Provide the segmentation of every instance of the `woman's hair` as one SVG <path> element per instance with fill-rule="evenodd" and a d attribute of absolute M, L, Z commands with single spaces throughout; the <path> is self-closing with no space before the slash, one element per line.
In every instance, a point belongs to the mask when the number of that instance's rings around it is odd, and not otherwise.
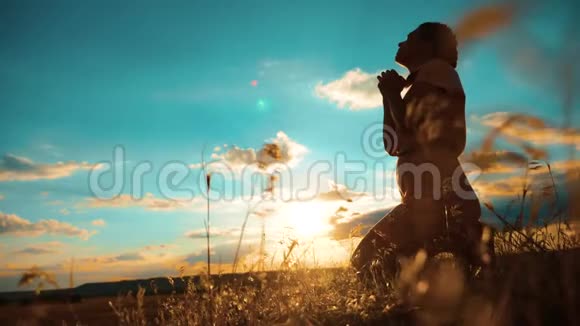
<path fill-rule="evenodd" d="M 422 39 L 433 43 L 435 56 L 445 61 L 455 68 L 457 65 L 458 56 L 457 45 L 457 41 L 454 33 L 448 25 L 436 22 L 425 22 L 417 28 L 419 34 Z"/>

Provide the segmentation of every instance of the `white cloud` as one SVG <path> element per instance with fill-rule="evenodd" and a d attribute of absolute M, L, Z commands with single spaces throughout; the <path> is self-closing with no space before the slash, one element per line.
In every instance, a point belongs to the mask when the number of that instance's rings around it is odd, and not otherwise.
<path fill-rule="evenodd" d="M 216 146 L 210 156 L 213 161 L 206 162 L 206 168 L 208 173 L 219 173 L 233 176 L 245 168 L 251 169 L 261 169 L 270 171 L 282 164 L 291 167 L 295 167 L 303 158 L 308 151 L 307 147 L 290 138 L 287 134 L 282 131 L 278 131 L 275 137 L 265 140 L 264 144 L 261 148 L 257 149 L 251 147 L 247 148 L 242 148 L 235 145 L 229 146 L 225 144 L 222 146 Z M 202 163 L 194 163 L 189 165 L 189 169 L 199 169 L 203 168 Z"/>
<path fill-rule="evenodd" d="M 190 200 L 176 200 L 156 197 L 150 193 L 146 193 L 144 197 L 140 199 L 135 199 L 129 194 L 122 194 L 116 197 L 110 199 L 88 198 L 77 206 L 83 208 L 118 208 L 141 207 L 147 210 L 156 211 L 170 211 L 182 209 L 189 209 L 194 208 L 195 205 L 205 203 L 204 198 L 196 197 Z"/>
<path fill-rule="evenodd" d="M 367 73 L 358 68 L 346 72 L 341 78 L 325 84 L 319 82 L 315 88 L 315 93 L 318 97 L 328 99 L 330 102 L 338 104 L 339 108 L 347 107 L 352 110 L 356 110 L 373 109 L 382 106 L 382 97 L 377 87 L 378 81 L 376 77 L 381 72 L 375 73 Z"/>
<path fill-rule="evenodd" d="M 278 131 L 276 137 L 266 140 L 265 144 L 258 150 L 251 148 L 244 149 L 236 146 L 232 146 L 223 154 L 212 153 L 212 158 L 216 158 L 234 170 L 254 165 L 259 166 L 266 169 L 279 163 L 294 167 L 300 162 L 308 150 L 305 146 L 295 141 L 282 131 Z"/>
<path fill-rule="evenodd" d="M 234 145 L 234 146 L 221 156 L 215 156 L 211 158 L 222 158 L 226 162 L 234 166 L 243 166 L 250 165 L 256 163 L 256 151 L 252 148 L 243 149 L 238 147 Z"/>
<path fill-rule="evenodd" d="M 296 166 L 298 163 L 308 151 L 305 146 L 296 142 L 288 137 L 288 135 L 281 131 L 278 131 L 275 138 L 269 140 L 269 143 L 278 145 L 280 151 L 279 153 L 279 157 L 275 158 L 269 154 L 266 145 L 257 153 L 257 161 L 268 165 L 280 162 L 281 163 L 287 164 L 292 167 Z"/>
<path fill-rule="evenodd" d="M 194 169 L 201 169 L 203 167 L 202 164 L 203 163 L 193 163 L 189 165 L 189 168 L 193 170 Z"/>
<path fill-rule="evenodd" d="M 348 201 L 352 202 L 352 201 L 364 196 L 367 196 L 368 194 L 364 192 L 359 192 L 353 191 L 349 189 L 344 185 L 335 183 L 330 180 L 328 181 L 330 190 L 327 192 L 323 192 L 318 194 L 318 199 L 326 201 Z"/>
<path fill-rule="evenodd" d="M 59 162 L 52 164 L 36 163 L 26 157 L 22 157 L 7 153 L 0 160 L 0 181 L 29 181 L 43 179 L 56 179 L 70 176 L 75 172 L 79 170 L 87 170 L 93 168 L 99 168 L 99 165 L 92 165 L 85 162 L 80 163 L 72 161 L 66 162 Z"/>
<path fill-rule="evenodd" d="M 233 236 L 240 233 L 239 229 L 229 228 L 231 229 L 215 228 L 215 227 L 210 229 L 211 234 L 209 235 L 213 238 L 214 237 L 228 237 Z M 194 239 L 205 239 L 206 237 L 206 230 L 204 229 L 195 229 L 197 230 L 188 231 L 185 235 L 186 237 Z"/>
<path fill-rule="evenodd" d="M 106 222 L 102 219 L 96 219 L 91 222 L 91 223 L 93 226 L 97 226 L 101 227 L 106 225 Z"/>
<path fill-rule="evenodd" d="M 77 236 L 84 240 L 88 240 L 94 233 L 85 229 L 81 229 L 70 224 L 53 219 L 46 219 L 35 222 L 30 221 L 13 214 L 0 213 L 0 235 L 3 234 L 21 236 L 39 236 L 45 234 L 71 236 Z"/>

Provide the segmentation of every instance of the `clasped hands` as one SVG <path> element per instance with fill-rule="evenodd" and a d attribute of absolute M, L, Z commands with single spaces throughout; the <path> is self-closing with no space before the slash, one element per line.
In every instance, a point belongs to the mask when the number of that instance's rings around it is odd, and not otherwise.
<path fill-rule="evenodd" d="M 390 69 L 380 73 L 382 74 L 377 76 L 378 82 L 379 80 L 378 87 L 383 97 L 391 102 L 392 99 L 401 98 L 401 93 L 403 89 L 406 85 L 406 80 L 401 76 L 394 70 Z"/>

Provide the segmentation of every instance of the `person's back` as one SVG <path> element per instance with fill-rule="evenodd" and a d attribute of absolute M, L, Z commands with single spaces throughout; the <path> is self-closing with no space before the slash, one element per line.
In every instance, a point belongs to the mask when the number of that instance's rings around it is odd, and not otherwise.
<path fill-rule="evenodd" d="M 403 201 L 409 207 L 408 222 L 413 237 L 424 241 L 441 234 L 445 231 L 442 227 L 454 226 L 456 222 L 462 225 L 460 232 L 468 232 L 473 241 L 479 240 L 482 230 L 477 230 L 478 222 L 481 213 L 480 204 L 458 160 L 465 147 L 466 141 L 465 106 L 465 96 L 459 76 L 453 67 L 443 60 L 435 58 L 420 66 L 410 78 L 410 87 L 403 99 L 405 106 L 405 125 L 412 136 L 404 152 L 399 152 L 397 164 L 397 178 Z M 476 226 L 471 229 L 463 226 Z"/>
<path fill-rule="evenodd" d="M 457 58 L 456 42 L 451 31 L 447 26 L 437 23 L 425 23 L 411 33 L 406 41 L 399 44 L 396 61 L 412 71 L 406 81 L 392 70 L 384 72 L 379 77 L 379 88 L 383 96 L 385 133 L 384 134 L 385 148 L 391 156 L 397 156 L 397 179 L 403 201 L 372 228 L 363 239 L 353 254 L 351 261 L 356 270 L 362 271 L 368 268 L 374 258 L 384 253 L 386 248 L 405 254 L 412 254 L 432 240 L 445 234 L 449 237 L 472 263 L 481 263 L 481 256 L 479 250 L 482 228 L 479 219 L 481 211 L 479 202 L 464 173 L 458 159 L 466 145 L 465 108 L 465 96 L 460 79 L 455 69 Z M 404 97 L 399 96 L 404 86 L 410 87 Z M 394 134 L 398 139 L 389 139 Z"/>
<path fill-rule="evenodd" d="M 465 95 L 458 75 L 453 67 L 441 59 L 435 58 L 420 66 L 409 79 L 409 89 L 403 98 L 405 113 L 404 125 L 409 135 L 406 139 L 401 139 L 403 148 L 397 153 L 398 158 L 397 167 L 399 186 L 403 194 L 403 201 L 412 198 L 430 198 L 437 197 L 440 185 L 436 184 L 446 178 L 452 177 L 454 172 L 460 167 L 457 158 L 465 148 L 466 138 L 465 115 Z M 412 169 L 422 165 L 426 168 L 430 168 L 427 172 L 434 174 L 435 181 L 427 175 L 420 180 L 420 187 L 416 187 L 412 178 L 417 172 Z"/>

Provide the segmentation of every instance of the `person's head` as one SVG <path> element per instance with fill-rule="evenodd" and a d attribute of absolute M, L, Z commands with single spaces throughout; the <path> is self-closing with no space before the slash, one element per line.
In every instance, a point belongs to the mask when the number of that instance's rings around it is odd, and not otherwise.
<path fill-rule="evenodd" d="M 408 35 L 407 39 L 399 44 L 399 48 L 395 57 L 395 61 L 401 65 L 412 71 L 427 61 L 436 58 L 442 59 L 454 67 L 456 67 L 458 58 L 457 47 L 457 42 L 453 31 L 445 24 L 434 22 L 427 22 L 422 24 Z"/>

